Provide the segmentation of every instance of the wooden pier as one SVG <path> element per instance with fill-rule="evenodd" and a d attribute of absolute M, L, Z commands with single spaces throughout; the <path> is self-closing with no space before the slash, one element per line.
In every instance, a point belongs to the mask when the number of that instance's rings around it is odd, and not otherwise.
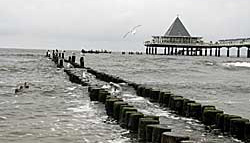
<path fill-rule="evenodd" d="M 241 56 L 240 52 L 241 48 L 245 48 L 246 50 L 246 57 L 249 58 L 250 58 L 250 42 L 248 43 L 242 43 L 236 44 L 238 43 L 226 44 L 191 44 L 171 43 L 163 43 L 149 42 L 145 42 L 144 44 L 146 47 L 146 54 L 150 54 L 155 55 L 159 54 L 158 51 L 159 48 L 163 48 L 164 49 L 163 55 L 177 55 L 196 56 L 215 56 L 220 57 L 221 55 L 221 49 L 225 48 L 227 50 L 226 55 L 228 58 L 230 55 L 230 49 L 235 48 L 237 49 L 237 55 L 235 56 L 239 57 Z"/>
<path fill-rule="evenodd" d="M 146 48 L 146 54 L 155 55 L 159 54 L 168 55 L 177 55 L 198 56 L 215 56 L 220 57 L 221 55 L 221 51 L 222 49 L 226 49 L 226 56 L 229 57 L 230 55 L 230 49 L 234 48 L 238 49 L 237 50 L 236 56 L 239 57 L 241 56 L 241 49 L 244 48 L 246 49 L 246 57 L 250 59 L 250 38 L 246 38 L 230 39 L 220 40 L 214 43 L 212 42 L 207 43 L 202 40 L 202 37 L 197 37 L 191 36 L 185 27 L 180 20 L 178 16 L 175 20 L 164 35 L 165 36 L 152 36 L 152 38 L 150 41 L 146 41 L 145 40 L 144 45 Z M 164 49 L 162 54 L 157 52 L 159 48 Z"/>

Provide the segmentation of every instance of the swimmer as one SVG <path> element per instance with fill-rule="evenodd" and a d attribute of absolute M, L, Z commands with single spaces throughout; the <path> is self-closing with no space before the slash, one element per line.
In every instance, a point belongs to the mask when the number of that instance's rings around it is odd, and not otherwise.
<path fill-rule="evenodd" d="M 29 88 L 29 86 L 27 82 L 25 82 L 24 85 L 25 88 Z"/>
<path fill-rule="evenodd" d="M 21 91 L 22 91 L 23 87 L 24 86 L 20 86 L 20 87 L 15 89 L 15 93 L 17 93 Z"/>

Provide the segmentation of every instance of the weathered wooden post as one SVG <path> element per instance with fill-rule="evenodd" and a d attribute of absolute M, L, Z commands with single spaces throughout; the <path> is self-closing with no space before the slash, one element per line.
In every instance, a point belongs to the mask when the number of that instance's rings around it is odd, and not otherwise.
<path fill-rule="evenodd" d="M 227 57 L 229 57 L 229 55 L 230 49 L 229 51 L 230 47 L 227 47 Z"/>
<path fill-rule="evenodd" d="M 155 55 L 157 55 L 157 47 L 155 47 Z"/>
<path fill-rule="evenodd" d="M 216 46 L 215 49 L 215 56 L 219 55 L 217 53 L 218 51 Z"/>
<path fill-rule="evenodd" d="M 148 50 L 149 50 L 149 54 L 151 54 L 151 47 L 149 47 Z"/>
<path fill-rule="evenodd" d="M 187 47 L 186 55 L 188 56 L 189 54 L 189 48 Z"/>
<path fill-rule="evenodd" d="M 170 55 L 170 47 L 168 47 L 168 55 Z"/>
<path fill-rule="evenodd" d="M 240 57 L 240 47 L 237 47 L 237 57 Z"/>
<path fill-rule="evenodd" d="M 191 54 L 189 55 L 193 56 L 193 48 L 191 48 Z"/>
<path fill-rule="evenodd" d="M 200 48 L 200 56 L 204 55 L 203 54 L 202 48 Z"/>
<path fill-rule="evenodd" d="M 72 55 L 71 62 L 74 63 L 75 63 L 75 59 L 76 59 L 75 53 L 72 53 Z"/>
<path fill-rule="evenodd" d="M 84 65 L 84 57 L 81 57 L 80 60 L 80 67 L 82 67 L 83 69 Z"/>
<path fill-rule="evenodd" d="M 205 48 L 205 56 L 207 56 L 207 48 Z"/>
<path fill-rule="evenodd" d="M 182 55 L 184 55 L 184 52 L 185 50 L 183 46 L 182 51 Z"/>
<path fill-rule="evenodd" d="M 212 48 L 210 48 L 210 56 L 212 56 Z"/>
<path fill-rule="evenodd" d="M 164 49 L 164 55 L 166 55 L 166 46 Z"/>
<path fill-rule="evenodd" d="M 177 55 L 177 47 L 175 47 L 175 55 Z"/>
<path fill-rule="evenodd" d="M 148 54 L 148 47 L 146 47 L 146 54 Z"/>
<path fill-rule="evenodd" d="M 172 46 L 171 48 L 171 55 L 175 54 L 174 53 L 174 50 Z"/>
<path fill-rule="evenodd" d="M 218 46 L 218 57 L 220 57 L 220 48 Z"/>
<path fill-rule="evenodd" d="M 62 59 L 64 59 L 65 50 L 64 52 L 63 50 L 62 55 Z"/>
<path fill-rule="evenodd" d="M 250 47 L 247 47 L 247 58 L 250 58 Z"/>

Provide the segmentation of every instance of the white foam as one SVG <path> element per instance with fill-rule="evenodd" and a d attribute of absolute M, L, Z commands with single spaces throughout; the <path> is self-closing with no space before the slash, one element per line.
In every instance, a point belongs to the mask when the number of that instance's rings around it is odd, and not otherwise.
<path fill-rule="evenodd" d="M 222 64 L 225 66 L 229 66 L 242 67 L 250 67 L 250 62 L 231 62 L 227 63 Z"/>

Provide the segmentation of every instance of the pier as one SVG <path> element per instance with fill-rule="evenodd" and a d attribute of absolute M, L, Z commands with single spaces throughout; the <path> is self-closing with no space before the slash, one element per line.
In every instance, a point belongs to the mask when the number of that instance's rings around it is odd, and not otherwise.
<path fill-rule="evenodd" d="M 152 40 L 144 42 L 145 49 L 145 53 L 149 55 L 156 55 L 160 54 L 165 55 L 169 55 L 202 56 L 213 56 L 220 57 L 221 55 L 221 51 L 222 49 L 226 49 L 226 56 L 230 58 L 230 49 L 235 48 L 237 49 L 236 55 L 237 57 L 241 57 L 242 56 L 241 51 L 241 49 L 246 49 L 246 57 L 250 59 L 250 38 L 227 39 L 221 40 L 220 40 L 214 43 L 212 42 L 207 43 L 203 41 L 202 42 L 202 37 L 192 37 L 188 32 L 180 20 L 179 17 L 177 17 L 164 36 L 152 36 Z M 163 49 L 163 53 L 159 53 L 157 49 Z"/>

